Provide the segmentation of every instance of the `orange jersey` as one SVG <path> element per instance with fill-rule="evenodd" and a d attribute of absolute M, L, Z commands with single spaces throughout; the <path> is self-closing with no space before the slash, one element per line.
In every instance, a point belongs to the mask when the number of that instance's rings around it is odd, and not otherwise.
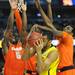
<path fill-rule="evenodd" d="M 31 57 L 29 57 L 31 58 L 26 61 L 26 65 L 25 69 L 27 70 L 36 71 L 36 56 L 35 55 Z"/>
<path fill-rule="evenodd" d="M 60 57 L 60 62 L 58 68 L 63 68 L 61 67 L 73 65 L 73 37 L 69 34 L 65 32 L 61 33 L 64 34 L 59 38 L 57 39 L 61 42 L 60 43 L 57 47 L 59 51 Z"/>
<path fill-rule="evenodd" d="M 9 48 L 7 55 L 5 56 L 5 60 L 4 71 L 4 75 L 23 75 L 24 71 L 25 62 L 21 59 L 21 57 L 24 53 L 24 49 L 23 51 L 21 44 L 19 42 L 16 46 L 14 45 L 10 45 Z"/>
<path fill-rule="evenodd" d="M 36 56 L 35 55 L 31 57 L 29 58 L 31 59 L 26 60 L 25 63 L 25 68 L 28 72 L 28 70 L 34 72 L 36 72 Z M 33 75 L 31 74 L 27 72 L 26 75 Z M 36 75 L 35 73 L 34 75 Z"/>

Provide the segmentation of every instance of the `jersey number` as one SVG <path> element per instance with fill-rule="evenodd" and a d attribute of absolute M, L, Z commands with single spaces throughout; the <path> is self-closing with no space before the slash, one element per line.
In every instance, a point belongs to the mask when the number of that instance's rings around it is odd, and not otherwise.
<path fill-rule="evenodd" d="M 16 51 L 16 57 L 17 59 L 21 59 L 21 55 L 19 51 Z"/>

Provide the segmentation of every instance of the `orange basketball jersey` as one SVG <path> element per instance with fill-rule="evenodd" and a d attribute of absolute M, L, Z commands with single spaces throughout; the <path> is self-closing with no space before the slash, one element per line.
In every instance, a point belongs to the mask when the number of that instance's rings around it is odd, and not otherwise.
<path fill-rule="evenodd" d="M 21 57 L 24 53 L 24 49 L 23 51 L 21 44 L 19 42 L 16 46 L 14 45 L 10 45 L 9 48 L 7 55 L 5 56 L 5 60 L 4 71 L 4 75 L 23 75 L 24 71 L 24 68 L 25 64 L 24 60 L 21 59 Z"/>

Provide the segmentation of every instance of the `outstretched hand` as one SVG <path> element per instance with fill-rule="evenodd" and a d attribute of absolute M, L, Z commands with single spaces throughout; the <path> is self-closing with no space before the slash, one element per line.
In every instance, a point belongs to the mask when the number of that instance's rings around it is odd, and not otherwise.
<path fill-rule="evenodd" d="M 21 8 L 22 8 L 23 11 L 26 11 L 27 9 L 27 5 L 26 4 L 22 4 Z"/>
<path fill-rule="evenodd" d="M 17 4 L 18 0 L 9 0 L 9 1 L 11 8 L 12 9 L 16 9 L 17 8 Z"/>
<path fill-rule="evenodd" d="M 46 0 L 46 2 L 50 4 L 52 0 Z"/>

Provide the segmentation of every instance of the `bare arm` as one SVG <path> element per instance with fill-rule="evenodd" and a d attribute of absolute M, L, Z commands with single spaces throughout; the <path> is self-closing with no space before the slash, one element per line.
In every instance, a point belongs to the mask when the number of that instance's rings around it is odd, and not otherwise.
<path fill-rule="evenodd" d="M 40 1 L 39 0 L 35 0 L 35 4 L 40 13 L 43 18 L 45 22 L 49 22 L 52 23 L 46 15 L 42 8 L 40 4 Z"/>
<path fill-rule="evenodd" d="M 21 36 L 21 40 L 22 44 L 24 44 L 25 34 L 27 27 L 27 20 L 26 9 L 27 9 L 26 4 L 23 3 L 21 7 L 22 7 L 22 19 L 23 21 L 22 26 L 22 30 L 20 36 Z"/>
<path fill-rule="evenodd" d="M 8 31 L 13 29 L 14 17 L 14 11 L 17 7 L 17 0 L 13 1 L 15 0 L 9 0 L 9 3 L 11 7 L 11 12 L 8 19 L 7 23 L 6 32 L 8 32 Z"/>
<path fill-rule="evenodd" d="M 26 4 L 22 4 L 22 16 L 23 24 L 23 28 L 22 28 L 24 32 L 26 31 L 27 27 L 27 17 L 26 12 L 27 8 Z"/>
<path fill-rule="evenodd" d="M 37 28 L 49 31 L 53 33 L 54 35 L 58 35 L 62 36 L 62 31 L 57 30 L 53 28 L 48 27 L 44 25 L 44 26 L 36 24 L 35 23 L 31 29 L 30 33 L 31 35 L 31 31 L 32 33 L 35 29 L 36 28 Z"/>
<path fill-rule="evenodd" d="M 41 29 L 46 30 L 51 32 L 55 35 L 59 35 L 62 36 L 62 31 L 56 30 L 58 29 L 51 28 L 44 26 L 38 25 L 37 27 Z"/>
<path fill-rule="evenodd" d="M 31 29 L 27 37 L 27 39 L 28 39 L 33 31 L 35 31 L 36 28 L 37 30 L 37 28 L 49 31 L 53 32 L 51 31 L 54 31 L 50 28 L 49 27 L 36 24 L 34 24 Z"/>
<path fill-rule="evenodd" d="M 25 52 L 26 51 L 24 55 L 22 57 L 23 60 L 26 60 L 35 55 L 35 50 L 32 48 L 27 48 L 29 47 L 25 48 Z"/>
<path fill-rule="evenodd" d="M 53 22 L 53 18 L 51 5 L 51 0 L 45 0 L 47 1 L 48 9 L 48 16 L 51 21 L 52 22 Z"/>
<path fill-rule="evenodd" d="M 40 5 L 40 1 L 39 0 L 35 0 L 35 2 L 36 6 L 40 12 L 41 15 L 43 19 L 46 24 L 52 31 L 53 32 L 58 33 L 59 35 L 59 30 L 56 29 L 52 23 L 52 22 L 46 15 Z"/>
<path fill-rule="evenodd" d="M 44 30 L 51 31 L 52 33 L 52 29 L 46 26 L 38 25 L 39 24 L 34 24 L 32 28 L 34 32 L 35 28 L 39 28 Z"/>
<path fill-rule="evenodd" d="M 13 16 L 14 12 L 12 9 L 11 12 L 8 18 L 7 25 L 5 32 L 6 33 L 8 33 L 9 30 L 12 30 L 14 21 L 14 14 Z"/>
<path fill-rule="evenodd" d="M 7 54 L 8 50 L 7 44 L 7 40 L 4 36 L 4 39 L 2 43 L 2 48 L 4 56 Z"/>
<path fill-rule="evenodd" d="M 2 43 L 3 51 L 5 55 L 6 55 L 6 54 L 8 51 L 7 43 L 9 39 L 10 38 L 8 38 L 10 34 L 8 34 L 12 31 L 13 27 L 14 19 L 14 14 L 13 16 L 14 12 L 12 9 L 11 12 L 9 16 L 6 29 L 4 35 L 4 39 Z"/>
<path fill-rule="evenodd" d="M 18 0 L 13 1 L 15 0 L 9 0 L 9 1 L 11 8 L 11 12 L 8 18 L 7 25 L 4 35 L 4 39 L 2 43 L 3 51 L 5 55 L 7 54 L 8 50 L 8 46 L 7 45 L 9 41 L 9 35 L 10 37 L 13 29 L 14 19 L 14 9 L 18 8 L 17 7 L 16 3 L 17 1 Z"/>

